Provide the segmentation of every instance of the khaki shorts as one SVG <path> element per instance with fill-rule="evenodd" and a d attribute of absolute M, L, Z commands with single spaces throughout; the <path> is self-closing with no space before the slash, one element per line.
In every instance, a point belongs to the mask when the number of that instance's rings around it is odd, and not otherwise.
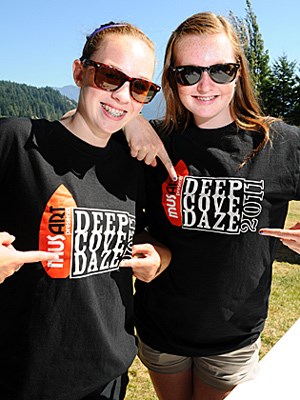
<path fill-rule="evenodd" d="M 149 370 L 163 374 L 175 374 L 186 370 L 192 368 L 195 375 L 204 383 L 220 390 L 229 390 L 241 383 L 255 378 L 258 372 L 260 341 L 260 337 L 256 342 L 248 346 L 225 354 L 206 357 L 189 357 L 174 355 L 166 353 L 162 353 L 148 346 L 139 339 L 139 356 L 142 362 Z"/>

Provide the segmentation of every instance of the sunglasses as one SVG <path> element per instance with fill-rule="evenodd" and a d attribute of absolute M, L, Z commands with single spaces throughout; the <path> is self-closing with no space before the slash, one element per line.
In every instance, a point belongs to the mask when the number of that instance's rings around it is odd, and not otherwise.
<path fill-rule="evenodd" d="M 160 90 L 160 86 L 146 80 L 138 78 L 133 78 L 128 76 L 124 73 L 117 69 L 111 66 L 102 63 L 98 63 L 92 60 L 88 59 L 83 59 L 81 63 L 85 66 L 91 66 L 95 68 L 94 78 L 94 82 L 97 87 L 106 91 L 112 92 L 120 88 L 127 80 L 130 84 L 130 94 L 133 99 L 138 102 L 145 104 L 149 103 Z"/>
<path fill-rule="evenodd" d="M 172 71 L 174 74 L 176 82 L 181 85 L 186 86 L 194 85 L 200 81 L 203 75 L 206 70 L 209 76 L 215 83 L 222 84 L 227 84 L 233 81 L 237 74 L 240 64 L 236 63 L 226 63 L 224 64 L 218 64 L 207 67 L 189 65 L 185 66 L 172 67 Z"/>

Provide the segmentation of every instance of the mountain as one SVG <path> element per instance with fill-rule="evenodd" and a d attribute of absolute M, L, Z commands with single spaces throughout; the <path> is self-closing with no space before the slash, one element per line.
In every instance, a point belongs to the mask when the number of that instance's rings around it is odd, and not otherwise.
<path fill-rule="evenodd" d="M 35 118 L 46 118 L 50 120 L 58 119 L 68 111 L 76 107 L 78 102 L 63 95 L 57 90 L 50 87 L 39 88 L 23 84 L 7 81 L 0 81 L 0 117 L 7 116 L 11 116 Z"/>
<path fill-rule="evenodd" d="M 69 85 L 59 88 L 54 88 L 54 89 L 59 91 L 62 95 L 67 97 L 78 102 L 78 98 L 80 89 L 77 86 L 73 85 Z"/>

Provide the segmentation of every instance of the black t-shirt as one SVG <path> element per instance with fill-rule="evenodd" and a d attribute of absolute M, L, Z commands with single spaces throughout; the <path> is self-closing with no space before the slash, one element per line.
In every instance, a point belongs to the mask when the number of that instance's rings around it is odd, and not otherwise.
<path fill-rule="evenodd" d="M 61 258 L 51 264 L 43 263 L 27 264 L 0 285 L 0 397 L 6 400 L 77 400 L 90 393 L 125 372 L 136 355 L 136 346 L 133 334 L 133 298 L 131 269 L 117 267 L 121 259 L 131 255 L 132 237 L 136 228 L 136 215 L 140 210 L 144 178 L 142 165 L 131 157 L 127 148 L 111 140 L 105 149 L 91 146 L 73 135 L 58 122 L 49 122 L 45 120 L 5 119 L 0 121 L 0 181 L 1 185 L 0 208 L 0 231 L 5 230 L 16 236 L 15 247 L 20 250 L 42 249 L 58 252 Z"/>
<path fill-rule="evenodd" d="M 262 227 L 283 227 L 289 200 L 299 199 L 299 183 L 300 129 L 281 123 L 271 124 L 271 142 L 241 169 L 240 164 L 263 139 L 260 133 L 241 130 L 233 123 L 226 127 L 218 129 L 200 129 L 192 125 L 183 133 L 174 133 L 164 138 L 164 143 L 179 175 L 179 180 L 175 183 L 169 179 L 163 165 L 147 170 L 147 208 L 149 229 L 154 236 L 172 250 L 172 260 L 170 266 L 156 279 L 148 284 L 138 281 L 136 285 L 136 322 L 139 335 L 144 342 L 159 351 L 188 356 L 201 356 L 225 353 L 254 342 L 262 331 L 267 314 L 273 262 L 277 243 L 276 239 L 260 236 L 257 231 Z"/>

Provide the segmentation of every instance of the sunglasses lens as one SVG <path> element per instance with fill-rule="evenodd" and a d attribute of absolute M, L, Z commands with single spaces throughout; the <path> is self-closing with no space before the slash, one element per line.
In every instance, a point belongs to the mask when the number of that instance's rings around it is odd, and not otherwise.
<path fill-rule="evenodd" d="M 221 84 L 226 84 L 232 82 L 235 78 L 240 64 L 227 63 L 229 64 L 219 64 L 211 66 L 212 67 L 184 66 L 175 68 L 175 76 L 176 82 L 184 86 L 188 86 L 193 85 L 199 82 L 202 77 L 203 71 L 207 71 L 211 79 L 215 82 Z"/>
<path fill-rule="evenodd" d="M 185 86 L 193 85 L 197 83 L 201 78 L 202 74 L 202 72 L 197 69 L 193 66 L 183 66 L 185 67 L 180 67 L 176 69 L 175 76 L 177 83 L 178 83 Z"/>
<path fill-rule="evenodd" d="M 86 59 L 82 61 L 84 65 L 89 65 L 94 67 L 94 81 L 95 85 L 101 89 L 111 92 L 116 90 L 120 88 L 125 82 L 130 81 L 130 94 L 135 101 L 142 103 L 149 103 L 153 99 L 155 95 L 160 89 L 160 87 L 144 79 L 132 78 L 115 68 L 104 64 L 94 62 L 93 60 Z"/>
<path fill-rule="evenodd" d="M 139 79 L 134 79 L 131 83 L 131 94 L 133 98 L 137 101 L 141 103 L 149 103 L 154 97 L 158 90 L 156 90 L 156 86 L 152 84 L 152 83 L 145 80 Z"/>
<path fill-rule="evenodd" d="M 224 84 L 232 82 L 235 79 L 238 67 L 234 64 L 221 64 L 213 66 L 212 66 L 209 73 L 212 80 L 217 83 Z"/>
<path fill-rule="evenodd" d="M 122 73 L 116 69 L 104 66 L 100 66 L 102 67 L 96 69 L 95 72 L 95 76 L 94 81 L 95 83 L 98 87 L 107 91 L 113 91 L 120 87 L 125 81 Z"/>

